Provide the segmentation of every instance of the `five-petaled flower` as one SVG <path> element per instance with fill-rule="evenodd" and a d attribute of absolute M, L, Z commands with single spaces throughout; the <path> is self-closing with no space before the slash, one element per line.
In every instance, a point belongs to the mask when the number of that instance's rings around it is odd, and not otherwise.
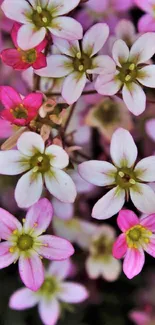
<path fill-rule="evenodd" d="M 146 33 L 138 38 L 132 46 L 130 50 L 126 44 L 123 40 L 119 40 L 115 41 L 112 51 L 113 59 L 105 71 L 97 78 L 95 86 L 99 94 L 111 96 L 115 94 L 122 88 L 122 96 L 125 103 L 130 111 L 135 115 L 139 115 L 145 110 L 146 106 L 146 96 L 144 91 L 142 87 L 144 86 L 152 88 L 155 88 L 155 65 L 148 65 L 147 62 L 154 55 L 155 51 L 155 33 Z M 115 64 L 113 72 L 111 70 L 111 65 Z"/>
<path fill-rule="evenodd" d="M 70 1 L 62 0 L 57 1 L 49 0 L 29 0 L 29 3 L 25 0 L 19 1 L 21 0 L 4 0 L 1 7 L 7 17 L 20 23 L 23 24 L 20 28 L 18 32 L 17 38 L 17 42 L 20 48 L 27 50 L 33 48 L 42 42 L 45 37 L 47 31 L 56 36 L 71 40 L 81 39 L 83 31 L 81 25 L 77 21 L 70 17 L 61 17 L 65 14 L 69 12 L 75 8 L 79 4 L 80 0 L 74 0 Z"/>
<path fill-rule="evenodd" d="M 37 46 L 26 51 L 23 50 L 19 48 L 17 41 L 17 37 L 19 29 L 20 29 L 21 25 L 17 23 L 16 22 L 13 26 L 11 33 L 12 39 L 12 40 L 16 48 L 17 49 L 4 49 L 1 53 L 1 58 L 4 63 L 16 70 L 25 70 L 32 66 L 35 69 L 40 69 L 46 66 L 46 57 L 44 53 L 41 52 L 45 49 L 45 48 L 47 44 L 47 40 L 45 39 Z"/>
<path fill-rule="evenodd" d="M 65 77 L 62 88 L 62 95 L 68 104 L 72 104 L 78 100 L 82 93 L 87 81 L 91 79 L 91 74 L 98 74 L 102 73 L 107 70 L 107 65 L 111 73 L 115 70 L 115 65 L 111 59 L 106 55 L 97 55 L 105 43 L 108 37 L 109 33 L 109 28 L 107 24 L 98 23 L 90 28 L 85 34 L 82 41 L 81 46 L 78 41 L 74 41 L 70 42 L 59 38 L 53 38 L 54 43 L 60 52 L 62 54 L 52 55 L 47 58 L 47 67 L 36 71 L 39 76 L 56 78 Z"/>
<path fill-rule="evenodd" d="M 73 203 L 76 196 L 76 188 L 70 176 L 64 171 L 62 169 L 68 166 L 69 160 L 69 156 L 62 147 L 55 145 L 51 145 L 45 148 L 45 143 L 40 135 L 32 132 L 25 132 L 19 137 L 17 144 L 17 150 L 0 151 L 0 173 L 6 175 L 17 175 L 27 171 L 29 171 L 21 177 L 18 182 L 15 191 L 15 196 L 18 206 L 23 207 L 28 207 L 37 202 L 42 194 L 44 180 L 47 188 L 51 194 L 60 200 L 67 203 Z"/>
<path fill-rule="evenodd" d="M 123 267 L 124 272 L 129 279 L 133 278 L 135 276 L 140 273 L 143 267 L 145 261 L 145 257 L 144 252 L 145 251 L 152 256 L 155 257 L 155 214 L 152 214 L 146 217 L 139 219 L 133 211 L 127 210 L 121 210 L 118 216 L 117 221 L 119 227 L 122 231 L 124 233 L 120 235 L 114 244 L 113 249 L 113 256 L 118 259 L 119 259 L 125 256 L 124 260 Z"/>
<path fill-rule="evenodd" d="M 0 86 L 0 100 L 4 106 L 6 108 L 5 109 L 1 111 L 0 116 L 4 119 L 11 122 L 11 123 L 19 126 L 23 126 L 28 125 L 30 121 L 34 119 L 37 115 L 39 110 L 42 105 L 43 101 L 43 94 L 39 93 L 31 93 L 24 98 L 22 98 L 20 94 L 15 90 L 11 87 L 7 86 Z"/>
<path fill-rule="evenodd" d="M 89 295 L 87 290 L 84 286 L 80 284 L 75 282 L 65 281 L 66 278 L 69 277 L 72 266 L 69 259 L 64 261 L 52 262 L 46 271 L 45 280 L 42 286 L 39 291 L 35 292 L 32 291 L 27 288 L 22 288 L 16 291 L 10 298 L 9 304 L 10 308 L 17 310 L 24 310 L 33 307 L 38 304 L 39 314 L 44 325 L 55 325 L 59 318 L 61 314 L 61 303 L 70 304 L 75 304 L 80 303 L 86 300 Z"/>
<path fill-rule="evenodd" d="M 4 268 L 15 262 L 19 259 L 19 271 L 21 279 L 28 288 L 35 291 L 40 288 L 44 281 L 44 270 L 41 258 L 44 257 L 50 260 L 61 260 L 66 259 L 74 253 L 74 248 L 67 240 L 51 235 L 41 235 L 51 223 L 53 212 L 52 204 L 45 198 L 40 200 L 28 210 L 26 218 L 23 225 L 12 215 L 7 211 L 1 208 L 0 209 L 0 237 L 5 241 L 0 243 L 0 269 Z"/>
<path fill-rule="evenodd" d="M 125 197 L 130 195 L 132 201 L 136 207 L 136 208 L 145 213 L 153 213 L 155 210 L 155 194 L 151 187 L 145 184 L 147 182 L 155 182 L 155 156 L 147 157 L 138 162 L 135 167 L 135 163 L 137 156 L 137 148 L 131 135 L 127 130 L 120 128 L 113 133 L 110 147 L 111 157 L 114 165 L 106 161 L 98 161 L 94 160 L 83 163 L 79 165 L 79 173 L 85 180 L 95 185 L 102 186 L 110 186 L 114 187 L 96 203 L 93 209 L 92 216 L 97 219 L 107 219 L 120 211 L 125 202 Z"/>

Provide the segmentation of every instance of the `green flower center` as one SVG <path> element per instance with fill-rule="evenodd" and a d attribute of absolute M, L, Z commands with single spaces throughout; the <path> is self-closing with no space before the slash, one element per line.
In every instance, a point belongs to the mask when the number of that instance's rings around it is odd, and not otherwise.
<path fill-rule="evenodd" d="M 31 16 L 31 19 L 34 24 L 37 28 L 46 27 L 50 26 L 51 25 L 52 17 L 51 13 L 46 9 L 43 9 L 39 6 L 37 6 L 36 10 L 34 10 Z"/>
<path fill-rule="evenodd" d="M 51 296 L 55 295 L 55 294 L 59 289 L 57 281 L 55 277 L 49 277 L 47 278 L 46 278 L 44 282 L 39 291 L 40 294 L 42 295 L 42 294 L 48 298 L 51 298 Z"/>
<path fill-rule="evenodd" d="M 140 225 L 137 225 L 129 229 L 126 233 L 126 238 L 128 247 L 133 248 L 138 248 L 140 246 L 148 244 L 150 241 L 150 237 L 152 234 L 152 232 L 148 230 L 144 227 Z"/>
<path fill-rule="evenodd" d="M 37 53 L 35 49 L 32 49 L 24 52 L 23 50 L 22 57 L 23 62 L 29 63 L 33 63 L 35 62 L 37 57 Z"/>
<path fill-rule="evenodd" d="M 111 124 L 112 123 L 120 120 L 118 105 L 113 101 L 108 99 L 104 101 L 103 101 L 94 112 L 94 118 L 95 118 L 100 121 L 103 125 Z"/>
<path fill-rule="evenodd" d="M 91 69 L 92 65 L 92 59 L 85 54 L 80 52 L 79 51 L 76 55 L 76 58 L 73 59 L 73 63 L 74 69 L 75 70 L 79 72 L 85 72 L 89 69 Z"/>
<path fill-rule="evenodd" d="M 29 116 L 28 115 L 26 108 L 21 104 L 20 105 L 15 108 L 16 109 L 11 109 L 10 111 L 16 119 L 25 119 Z"/>
<path fill-rule="evenodd" d="M 17 245 L 20 250 L 25 251 L 26 251 L 32 248 L 34 241 L 33 243 L 33 239 L 30 235 L 26 234 L 21 235 L 18 239 L 17 244 Z"/>
<path fill-rule="evenodd" d="M 38 153 L 36 154 L 30 159 L 30 165 L 32 170 L 33 168 L 34 173 L 37 172 L 45 173 L 46 172 L 49 170 L 50 170 L 51 164 L 50 166 L 50 161 L 51 157 L 47 156 L 49 155 L 43 154 Z"/>
<path fill-rule="evenodd" d="M 92 255 L 96 258 L 103 257 L 108 256 L 110 255 L 112 251 L 112 247 L 113 243 L 112 242 L 107 236 L 103 235 L 102 235 L 99 237 L 94 239 L 91 246 L 90 250 Z"/>
<path fill-rule="evenodd" d="M 123 83 L 129 84 L 129 83 L 133 82 L 137 79 L 138 75 L 138 70 L 137 66 L 133 63 L 129 62 L 122 64 L 122 67 L 117 67 L 117 69 L 119 72 L 117 76 L 118 79 Z"/>
<path fill-rule="evenodd" d="M 130 188 L 131 187 L 136 184 L 136 180 L 137 181 L 135 172 L 131 169 L 126 167 L 127 168 L 123 168 L 119 169 L 116 175 L 116 176 L 115 180 L 117 185 L 119 185 L 120 188 L 125 189 L 125 190 Z"/>

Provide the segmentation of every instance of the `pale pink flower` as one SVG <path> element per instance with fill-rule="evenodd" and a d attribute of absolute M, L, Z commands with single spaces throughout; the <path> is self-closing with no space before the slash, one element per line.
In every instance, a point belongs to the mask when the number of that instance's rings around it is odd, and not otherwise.
<path fill-rule="evenodd" d="M 99 94 L 111 96 L 117 93 L 122 88 L 122 96 L 125 103 L 128 108 L 133 114 L 138 116 L 145 110 L 146 106 L 146 96 L 142 86 L 153 88 L 155 88 L 155 65 L 147 65 L 147 61 L 154 55 L 155 51 L 155 33 L 146 33 L 139 37 L 132 46 L 130 50 L 127 45 L 123 40 L 118 40 L 114 43 L 112 51 L 113 59 L 109 65 L 105 71 L 98 77 L 95 86 L 95 87 Z M 111 73 L 111 65 L 115 64 L 115 70 Z M 104 62 L 101 63 L 104 65 Z"/>
<path fill-rule="evenodd" d="M 115 69 L 115 63 L 107 56 L 100 55 L 96 55 L 101 49 L 105 43 L 108 37 L 109 33 L 109 28 L 107 24 L 98 23 L 91 27 L 85 34 L 82 41 L 81 48 L 78 41 L 68 41 L 63 39 L 55 38 L 53 39 L 54 43 L 57 47 L 61 53 L 61 54 L 52 55 L 47 58 L 47 67 L 39 70 L 35 71 L 36 74 L 43 77 L 51 77 L 56 78 L 65 77 L 62 88 L 62 96 L 68 104 L 72 104 L 77 101 L 81 94 L 87 82 L 89 77 L 93 74 L 99 74 L 104 72 L 102 71 L 107 71 L 107 64 L 110 68 L 111 74 Z"/>
<path fill-rule="evenodd" d="M 141 34 L 136 33 L 136 29 L 132 21 L 131 21 L 127 19 L 121 19 L 118 23 L 115 28 L 115 32 L 114 35 L 111 35 L 108 42 L 110 50 L 112 50 L 112 46 L 113 46 L 115 41 L 119 39 L 122 39 L 128 46 L 130 48 L 136 40 L 140 35 Z"/>
<path fill-rule="evenodd" d="M 114 244 L 113 249 L 113 256 L 118 259 L 124 257 L 123 270 L 127 277 L 130 279 L 140 273 L 143 267 L 145 262 L 145 258 L 144 251 L 145 251 L 152 256 L 155 257 L 155 214 L 152 214 L 144 218 L 139 219 L 133 211 L 129 210 L 120 210 L 117 220 L 117 223 L 123 234 L 120 235 Z"/>
<path fill-rule="evenodd" d="M 145 130 L 148 136 L 155 142 L 155 120 L 153 117 L 152 119 L 148 119 L 145 124 Z"/>
<path fill-rule="evenodd" d="M 87 289 L 82 285 L 78 283 L 64 280 L 70 275 L 71 263 L 68 259 L 67 261 L 52 262 L 46 272 L 45 279 L 43 284 L 39 291 L 34 292 L 26 288 L 22 288 L 16 291 L 11 297 L 9 303 L 10 308 L 17 310 L 23 310 L 31 308 L 38 304 L 38 308 L 39 314 L 43 324 L 48 325 L 55 325 L 61 315 L 61 303 L 70 304 L 76 304 L 81 303 L 86 300 L 89 296 Z"/>
<path fill-rule="evenodd" d="M 70 17 L 61 17 L 66 14 L 78 6 L 80 0 L 74 0 L 70 1 L 62 0 L 55 1 L 51 0 L 31 0 L 28 2 L 25 0 L 4 0 L 1 7 L 7 17 L 20 23 L 23 24 L 19 30 L 17 38 L 17 42 L 22 50 L 27 50 L 33 48 L 43 41 L 45 37 L 47 31 L 50 31 L 52 35 L 71 40 L 81 39 L 83 31 L 81 25 L 77 21 Z"/>
<path fill-rule="evenodd" d="M 152 315 L 144 311 L 136 310 L 132 311 L 129 315 L 131 320 L 137 325 L 151 325 L 155 324 L 155 316 Z"/>
<path fill-rule="evenodd" d="M 143 33 L 148 32 L 150 32 L 155 31 L 155 0 L 134 0 L 136 5 L 142 10 L 147 13 L 141 17 L 138 22 L 138 30 Z"/>
<path fill-rule="evenodd" d="M 18 206 L 23 207 L 28 207 L 38 201 L 42 193 L 44 181 L 47 188 L 51 194 L 63 202 L 70 203 L 74 202 L 76 195 L 76 188 L 70 176 L 62 170 L 68 165 L 69 161 L 68 155 L 62 147 L 55 145 L 51 145 L 45 149 L 45 143 L 40 135 L 32 132 L 24 132 L 17 141 L 17 150 L 0 151 L 0 173 L 6 175 L 17 175 L 27 171 L 18 181 L 15 191 L 15 196 Z"/>
<path fill-rule="evenodd" d="M 131 135 L 127 130 L 120 128 L 113 133 L 110 148 L 111 157 L 114 165 L 106 161 L 99 161 L 93 160 L 85 162 L 79 165 L 79 174 L 87 181 L 98 186 L 109 186 L 114 187 L 110 191 L 99 200 L 95 205 L 92 212 L 92 216 L 97 219 L 108 219 L 119 211 L 124 205 L 126 196 L 128 197 L 129 195 L 136 208 L 145 213 L 154 213 L 155 209 L 155 194 L 151 187 L 145 184 L 147 182 L 155 182 L 155 156 L 147 157 L 138 162 L 135 167 L 135 163 L 137 158 L 137 148 Z"/>
<path fill-rule="evenodd" d="M 7 211 L 1 208 L 0 209 L 0 236 L 5 242 L 0 242 L 0 270 L 14 263 L 19 259 L 19 271 L 21 279 L 28 288 L 35 291 L 38 290 L 43 283 L 44 279 L 44 272 L 43 265 L 41 261 L 41 257 L 44 257 L 50 260 L 62 260 L 71 256 L 74 252 L 74 248 L 68 241 L 58 237 L 50 235 L 41 235 L 47 229 L 51 222 L 53 214 L 53 209 L 51 203 L 46 199 L 42 199 L 31 207 L 28 211 L 23 225 L 12 215 Z"/>

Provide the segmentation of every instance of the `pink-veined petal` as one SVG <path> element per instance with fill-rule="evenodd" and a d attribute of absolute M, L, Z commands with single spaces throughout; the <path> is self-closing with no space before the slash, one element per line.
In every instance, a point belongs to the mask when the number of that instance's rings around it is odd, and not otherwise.
<path fill-rule="evenodd" d="M 146 14 L 144 15 L 139 19 L 138 24 L 138 30 L 140 33 L 153 32 L 155 31 L 155 20 L 153 16 L 149 14 Z"/>
<path fill-rule="evenodd" d="M 38 52 L 36 61 L 32 64 L 33 68 L 34 69 L 38 70 L 36 69 L 41 69 L 47 66 L 47 62 L 46 57 L 44 53 L 39 53 Z"/>
<path fill-rule="evenodd" d="M 126 276 L 130 279 L 131 279 L 140 273 L 144 265 L 145 259 L 144 251 L 142 249 L 140 250 L 133 248 L 128 248 L 127 251 L 124 261 L 123 266 L 123 270 Z"/>
<path fill-rule="evenodd" d="M 72 104 L 78 100 L 81 95 L 86 83 L 87 78 L 85 73 L 75 72 L 74 72 L 69 75 L 69 76 L 65 78 L 62 89 L 62 96 L 68 104 Z"/>
<path fill-rule="evenodd" d="M 100 23 L 96 23 L 98 24 L 93 25 L 85 34 L 82 41 L 82 46 L 83 52 L 89 56 L 90 57 L 94 56 L 95 54 L 99 52 L 105 43 L 109 35 L 109 28 L 107 24 Z"/>
<path fill-rule="evenodd" d="M 35 47 L 42 42 L 45 37 L 46 33 L 46 29 L 43 27 L 37 30 L 34 29 L 34 25 L 30 23 L 29 24 L 23 25 L 20 28 L 18 32 L 17 41 L 18 44 L 21 49 L 26 50 L 31 49 Z"/>
<path fill-rule="evenodd" d="M 64 260 L 68 258 L 72 255 L 74 254 L 74 249 L 72 245 L 68 240 L 58 237 L 50 235 L 44 235 L 39 237 L 39 242 L 44 245 L 38 246 L 38 253 L 44 257 L 50 260 Z"/>
<path fill-rule="evenodd" d="M 42 262 L 40 258 L 37 253 L 33 253 L 30 257 L 20 256 L 19 261 L 19 270 L 20 276 L 22 280 L 26 287 L 33 291 L 36 291 L 40 288 L 44 281 L 44 270 Z"/>
<path fill-rule="evenodd" d="M 155 232 L 155 212 L 154 214 L 148 215 L 148 216 L 143 218 L 140 220 L 140 224 L 149 229 L 150 231 Z"/>
<path fill-rule="evenodd" d="M 117 169 L 111 164 L 108 162 L 91 160 L 82 163 L 78 166 L 78 170 L 81 177 L 88 182 L 95 185 L 100 186 L 106 186 L 115 183 L 115 174 L 117 173 Z"/>
<path fill-rule="evenodd" d="M 87 73 L 91 74 L 95 73 L 96 74 L 102 74 L 106 73 L 106 70 L 109 73 L 115 73 L 116 69 L 116 66 L 113 60 L 107 55 L 98 55 L 92 59 L 92 68 L 87 70 Z"/>
<path fill-rule="evenodd" d="M 138 162 L 134 170 L 138 178 L 139 179 L 145 182 L 154 182 L 155 180 L 155 156 L 151 156 L 143 159 Z"/>
<path fill-rule="evenodd" d="M 46 154 L 49 156 L 51 156 L 51 160 L 50 162 L 53 167 L 62 169 L 66 167 L 69 163 L 69 157 L 67 153 L 62 147 L 55 145 L 50 145 L 50 146 L 46 148 L 45 153 Z"/>
<path fill-rule="evenodd" d="M 116 240 L 114 243 L 113 248 L 113 256 L 118 259 L 121 259 L 125 254 L 127 250 L 126 236 L 125 234 L 121 234 Z"/>
<path fill-rule="evenodd" d="M 150 186 L 143 184 L 137 183 L 136 185 L 130 188 L 130 193 L 131 199 L 138 210 L 142 211 L 141 212 L 150 214 L 155 212 L 155 194 L 153 190 L 152 190 Z"/>
<path fill-rule="evenodd" d="M 128 86 L 126 85 L 123 86 L 122 93 L 123 99 L 127 107 L 133 114 L 137 116 L 143 113 L 146 107 L 146 96 L 141 86 L 135 83 L 133 83 Z"/>
<path fill-rule="evenodd" d="M 60 261 L 55 261 L 51 262 L 48 269 L 47 270 L 47 274 L 50 275 L 54 276 L 60 280 L 63 280 L 69 276 L 72 269 L 72 263 L 70 259 L 68 257 L 68 259 Z"/>
<path fill-rule="evenodd" d="M 83 29 L 80 23 L 74 19 L 70 17 L 57 17 L 52 20 L 52 23 L 53 27 L 48 27 L 48 28 L 53 35 L 63 38 L 67 40 L 78 40 L 82 38 L 83 34 Z"/>
<path fill-rule="evenodd" d="M 20 222 L 11 214 L 7 211 L 1 208 L 0 209 L 0 238 L 7 240 L 8 239 L 11 234 L 12 236 L 13 231 L 17 229 L 21 230 L 22 227 Z"/>
<path fill-rule="evenodd" d="M 52 55 L 47 58 L 47 65 L 45 68 L 35 71 L 36 74 L 43 77 L 48 77 L 59 78 L 64 77 L 71 73 L 72 72 L 74 68 L 73 67 L 72 61 L 70 58 L 66 57 L 63 55 Z"/>
<path fill-rule="evenodd" d="M 43 102 L 43 94 L 41 93 L 30 93 L 30 94 L 26 96 L 23 100 L 23 103 L 24 107 L 28 108 L 29 109 L 39 109 L 41 106 Z"/>
<path fill-rule="evenodd" d="M 1 7 L 7 17 L 13 20 L 18 22 L 23 23 L 23 24 L 28 22 L 27 15 L 28 14 L 30 14 L 31 16 L 32 11 L 31 7 L 28 2 L 19 0 L 13 0 L 15 1 L 10 0 L 6 0 L 2 3 Z M 15 9 L 16 7 L 16 11 Z"/>
<path fill-rule="evenodd" d="M 13 294 L 11 296 L 9 302 L 9 306 L 11 309 L 18 310 L 23 310 L 31 308 L 35 306 L 39 301 L 39 296 L 37 296 L 34 292 L 27 288 L 22 288 L 18 290 Z"/>
<path fill-rule="evenodd" d="M 155 258 L 155 238 L 154 234 L 151 238 L 150 236 L 150 239 L 149 243 L 144 246 L 144 249 L 147 253 Z"/>
<path fill-rule="evenodd" d="M 10 265 L 16 261 L 18 257 L 18 253 L 10 253 L 9 248 L 10 250 L 11 244 L 7 242 L 3 242 L 1 243 L 0 244 L 0 269 L 2 269 Z"/>
<path fill-rule="evenodd" d="M 111 96 L 116 94 L 120 89 L 122 84 L 120 80 L 116 79 L 116 74 L 114 73 L 109 72 L 109 74 L 106 70 L 105 74 L 99 75 L 95 83 L 95 88 L 99 94 L 104 95 L 106 95 Z"/>
<path fill-rule="evenodd" d="M 57 322 L 60 315 L 60 309 L 58 301 L 54 299 L 48 301 L 48 300 L 43 299 L 39 304 L 39 314 L 42 321 L 44 325 L 55 325 Z"/>
<path fill-rule="evenodd" d="M 53 36 L 52 38 L 53 40 L 54 45 L 58 48 L 61 53 L 66 55 L 68 56 L 75 57 L 78 52 L 82 52 L 80 50 L 79 41 L 75 40 L 76 41 L 68 41 L 64 39 L 62 39 L 58 37 Z"/>
<path fill-rule="evenodd" d="M 120 211 L 124 204 L 125 200 L 125 191 L 120 189 L 119 187 L 115 187 L 115 188 L 111 190 L 98 201 L 97 202 L 94 207 L 92 213 L 92 217 L 96 219 L 103 220 L 107 219 L 111 217 Z"/>
<path fill-rule="evenodd" d="M 7 86 L 0 86 L 0 100 L 6 109 L 9 109 L 14 108 L 20 104 L 21 104 L 22 100 L 20 96 L 17 91 L 12 88 L 13 87 Z"/>
<path fill-rule="evenodd" d="M 143 67 L 143 68 L 139 70 L 139 73 L 137 79 L 141 84 L 147 87 L 151 88 L 155 88 L 155 77 L 154 79 L 155 73 L 155 65 L 148 65 L 150 66 Z"/>
<path fill-rule="evenodd" d="M 69 303 L 80 303 L 87 299 L 89 295 L 88 292 L 84 286 L 80 284 L 73 282 L 65 282 L 61 284 L 61 290 L 62 290 L 60 294 L 59 295 L 59 299 L 64 302 Z"/>
<path fill-rule="evenodd" d="M 133 138 L 129 132 L 129 131 L 126 130 L 122 128 L 118 128 L 113 134 L 111 142 L 110 149 L 111 157 L 114 163 L 117 167 L 127 167 L 129 168 L 133 166 L 136 160 L 137 156 L 137 148 L 133 139 Z"/>
<path fill-rule="evenodd" d="M 16 175 L 20 174 L 29 169 L 29 162 L 21 153 L 16 150 L 9 150 L 7 151 L 1 151 L 0 154 L 0 174 L 7 175 Z"/>
<path fill-rule="evenodd" d="M 44 151 L 44 146 L 45 148 L 44 142 L 41 136 L 38 134 L 34 132 L 24 132 L 20 137 L 17 142 L 17 147 L 18 149 L 23 155 L 28 156 L 30 157 L 39 152 L 42 154 Z"/>
<path fill-rule="evenodd" d="M 155 33 L 151 32 L 148 32 L 139 37 L 136 41 L 131 48 L 130 53 L 129 59 L 131 62 L 135 62 L 137 64 L 143 63 L 147 61 L 154 55 L 155 51 Z"/>
<path fill-rule="evenodd" d="M 48 3 L 48 9 L 51 10 L 49 9 L 53 10 L 53 15 L 51 16 L 55 17 L 66 14 L 67 13 L 68 13 L 78 6 L 78 5 L 80 1 L 80 0 L 65 1 L 61 0 L 52 0 L 52 1 L 50 0 Z"/>
<path fill-rule="evenodd" d="M 121 230 L 121 231 L 125 232 L 134 226 L 138 224 L 139 224 L 140 221 L 136 214 L 133 211 L 124 209 L 120 211 L 118 216 L 117 221 L 118 226 Z"/>
<path fill-rule="evenodd" d="M 115 61 L 117 65 L 121 67 L 124 62 L 125 64 L 128 60 L 129 56 L 129 49 L 125 42 L 123 40 L 119 39 L 120 40 L 116 40 L 113 46 L 112 52 L 113 58 Z"/>
<path fill-rule="evenodd" d="M 22 61 L 21 57 L 21 53 L 16 49 L 6 49 L 1 52 L 1 58 L 3 62 L 7 65 L 11 66 L 13 69 L 18 70 L 25 70 L 29 68 L 30 66 L 31 65 L 27 63 Z"/>

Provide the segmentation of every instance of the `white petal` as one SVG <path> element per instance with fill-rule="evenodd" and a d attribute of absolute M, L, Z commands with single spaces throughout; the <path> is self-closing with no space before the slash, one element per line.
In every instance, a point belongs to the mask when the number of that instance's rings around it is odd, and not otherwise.
<path fill-rule="evenodd" d="M 129 168 L 133 166 L 136 160 L 137 156 L 137 148 L 134 142 L 133 138 L 129 132 L 129 131 L 126 130 L 122 128 L 118 128 L 114 133 L 112 137 L 110 149 L 111 157 L 114 163 L 117 167 L 127 167 Z"/>
<path fill-rule="evenodd" d="M 56 37 L 53 36 L 53 41 L 54 45 L 58 48 L 61 53 L 72 57 L 75 57 L 78 52 L 80 52 L 79 42 L 77 40 L 73 41 L 67 41 L 67 40 Z"/>
<path fill-rule="evenodd" d="M 109 162 L 99 161 L 91 160 L 93 161 L 87 161 L 82 163 L 78 166 L 78 170 L 81 177 L 88 182 L 95 185 L 102 186 L 106 186 L 115 183 L 115 174 L 117 171 L 117 169 L 111 164 Z"/>
<path fill-rule="evenodd" d="M 93 279 L 97 279 L 101 274 L 102 270 L 102 261 L 99 261 L 92 257 L 88 257 L 88 259 L 86 261 L 86 270 L 88 274 L 89 278 Z"/>
<path fill-rule="evenodd" d="M 29 172 L 22 176 L 19 180 L 16 187 L 15 192 L 15 198 L 17 203 L 19 207 L 23 208 L 27 208 L 29 207 L 38 201 L 42 193 L 43 186 L 43 182 L 41 173 L 37 174 L 31 171 L 29 171 Z"/>
<path fill-rule="evenodd" d="M 140 161 L 139 161 L 134 170 L 137 174 L 138 179 L 139 179 L 145 182 L 155 182 L 155 156 L 150 156 L 145 158 Z"/>
<path fill-rule="evenodd" d="M 111 190 L 98 201 L 95 205 L 92 212 L 92 217 L 96 219 L 103 220 L 107 219 L 111 217 L 120 211 L 124 204 L 125 200 L 125 191 L 120 189 L 119 187 L 115 187 L 115 188 Z"/>
<path fill-rule="evenodd" d="M 39 134 L 32 132 L 26 132 L 22 134 L 18 140 L 17 145 L 18 150 L 24 155 L 28 156 L 32 156 L 37 152 L 43 153 L 44 151 L 44 142 L 42 138 Z"/>
<path fill-rule="evenodd" d="M 10 150 L 6 151 L 1 151 L 0 154 L 0 174 L 7 175 L 16 175 L 21 173 L 29 169 L 29 161 L 26 161 L 26 157 L 25 157 L 20 153 L 16 150 Z"/>
<path fill-rule="evenodd" d="M 53 167 L 62 169 L 66 167 L 68 165 L 69 161 L 69 157 L 65 150 L 61 147 L 56 145 L 51 145 L 45 149 L 45 154 L 53 157 L 51 157 L 51 162 L 50 162 Z"/>
<path fill-rule="evenodd" d="M 5 0 L 4 2 L 3 0 L 1 7 L 7 17 L 18 22 L 25 24 L 28 20 L 26 16 L 27 12 L 29 14 L 33 13 L 32 12 L 31 6 L 25 1 L 17 0 L 11 1 L 13 0 Z M 16 7 L 16 11 L 15 9 Z"/>
<path fill-rule="evenodd" d="M 129 20 L 127 19 L 121 19 L 117 25 L 115 29 L 115 33 L 117 37 L 117 38 L 125 40 L 125 39 L 129 39 L 132 43 L 133 38 L 135 37 L 136 31 L 134 24 Z"/>
<path fill-rule="evenodd" d="M 76 188 L 71 178 L 68 174 L 63 171 L 52 167 L 51 172 L 46 173 L 45 176 L 45 182 L 46 186 L 50 193 L 58 199 L 63 202 L 69 203 L 73 203 L 75 201 L 76 195 Z"/>
<path fill-rule="evenodd" d="M 127 87 L 127 85 L 124 85 L 122 92 L 123 99 L 127 107 L 133 114 L 137 116 L 141 114 L 142 114 L 146 107 L 146 96 L 142 88 L 142 87 L 135 83 L 133 83 Z"/>
<path fill-rule="evenodd" d="M 82 27 L 80 23 L 74 19 L 70 17 L 57 17 L 52 20 L 52 26 L 54 27 L 48 27 L 48 28 L 53 35 L 69 40 L 76 40 L 81 39 L 83 35 L 83 31 Z"/>
<path fill-rule="evenodd" d="M 107 72 L 108 74 L 111 73 L 115 73 L 116 69 L 116 66 L 113 60 L 107 55 L 101 55 L 94 57 L 92 60 L 92 68 L 87 70 L 87 73 L 93 74 L 94 73 L 99 74 L 103 74 Z"/>
<path fill-rule="evenodd" d="M 60 294 L 59 295 L 59 299 L 64 302 L 69 303 L 78 303 L 82 302 L 88 298 L 88 292 L 84 286 L 80 284 L 73 282 L 69 282 L 63 282 L 61 285 L 61 290 L 62 290 Z"/>
<path fill-rule="evenodd" d="M 99 75 L 97 79 L 95 84 L 95 88 L 99 94 L 104 95 L 112 96 L 113 95 L 117 93 L 120 89 L 122 84 L 120 80 L 116 79 L 116 74 L 114 73 L 107 73 L 107 71 L 106 70 L 105 74 Z"/>
<path fill-rule="evenodd" d="M 125 42 L 124 41 L 120 39 L 121 40 L 116 40 L 113 46 L 112 52 L 113 58 L 115 61 L 117 65 L 121 67 L 123 63 L 127 62 L 127 61 L 129 57 L 129 49 Z"/>
<path fill-rule="evenodd" d="M 39 296 L 37 296 L 34 292 L 27 288 L 22 288 L 18 290 L 10 297 L 9 303 L 9 307 L 12 309 L 19 310 L 23 310 L 31 308 L 35 306 L 39 301 Z"/>
<path fill-rule="evenodd" d="M 69 75 L 69 76 L 65 78 L 62 89 L 62 96 L 68 104 L 72 104 L 77 101 L 80 96 L 81 95 L 86 83 L 86 74 L 84 73 L 74 72 Z"/>
<path fill-rule="evenodd" d="M 102 270 L 102 274 L 103 278 L 107 281 L 116 281 L 118 278 L 121 272 L 121 262 L 116 259 L 115 258 L 111 256 L 111 258 L 109 255 L 109 259 L 107 262 L 106 259 L 103 263 Z"/>
<path fill-rule="evenodd" d="M 46 7 L 49 1 L 50 0 L 41 0 L 41 7 L 44 8 Z M 33 8 L 37 9 L 36 8 L 38 4 L 36 0 L 29 0 L 29 1 L 33 7 Z"/>
<path fill-rule="evenodd" d="M 54 261 L 51 263 L 50 264 L 47 270 L 47 275 L 52 276 L 50 275 L 54 276 L 60 280 L 63 280 L 69 276 L 70 272 L 72 269 L 73 265 L 71 261 L 71 259 L 67 258 L 69 259 L 58 261 Z"/>
<path fill-rule="evenodd" d="M 83 52 L 89 56 L 90 57 L 94 56 L 97 52 L 99 52 L 105 43 L 109 35 L 109 28 L 107 24 L 99 23 L 94 25 L 85 33 L 85 34 L 82 41 L 82 46 Z"/>
<path fill-rule="evenodd" d="M 135 186 L 130 189 L 130 193 L 131 199 L 133 202 L 137 209 L 144 213 L 154 213 L 155 211 L 155 194 L 153 190 L 148 185 L 142 184 L 137 183 Z"/>
<path fill-rule="evenodd" d="M 36 31 L 35 29 L 34 31 L 34 25 L 29 23 L 30 24 L 28 24 L 21 26 L 18 32 L 17 38 L 17 42 L 20 48 L 21 48 L 24 50 L 26 50 L 31 49 L 35 47 L 41 43 L 45 37 L 46 33 L 46 29 L 43 27 Z"/>
<path fill-rule="evenodd" d="M 130 51 L 130 55 L 129 58 L 131 62 L 134 62 L 138 64 L 143 63 L 147 61 L 154 55 L 155 51 L 155 33 L 151 32 L 148 32 L 139 37 L 133 45 Z"/>
<path fill-rule="evenodd" d="M 78 6 L 79 2 L 81 1 L 79 0 L 66 1 L 62 0 L 53 0 L 51 1 L 52 0 L 48 1 L 48 9 L 52 11 L 53 9 L 53 13 L 52 16 L 54 17 L 66 14 L 67 13 L 68 13 Z"/>
<path fill-rule="evenodd" d="M 155 65 L 150 65 L 148 66 L 147 66 L 139 70 L 138 75 L 138 76 L 137 80 L 143 85 L 147 87 L 154 88 L 155 88 Z"/>
<path fill-rule="evenodd" d="M 41 69 L 35 71 L 36 74 L 42 77 L 47 77 L 52 78 L 50 77 L 56 78 L 60 78 L 66 76 L 72 72 L 73 70 L 73 66 L 72 61 L 71 59 L 66 57 L 63 55 L 52 55 L 47 58 L 47 65 L 45 68 Z"/>
<path fill-rule="evenodd" d="M 43 324 L 48 325 L 56 325 L 57 322 L 60 314 L 60 309 L 58 301 L 54 299 L 50 300 L 42 299 L 39 305 L 39 314 L 43 323 Z"/>

